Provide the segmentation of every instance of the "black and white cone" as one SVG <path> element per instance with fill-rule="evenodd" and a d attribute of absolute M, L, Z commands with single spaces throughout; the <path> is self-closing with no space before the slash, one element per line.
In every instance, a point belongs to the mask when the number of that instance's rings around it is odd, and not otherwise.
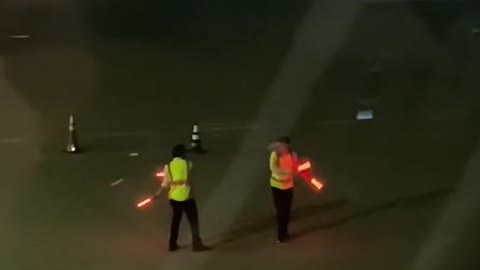
<path fill-rule="evenodd" d="M 189 150 L 194 153 L 205 153 L 206 151 L 203 147 L 201 142 L 198 123 L 195 123 L 193 126 L 190 149 Z"/>
<path fill-rule="evenodd" d="M 79 151 L 78 146 L 77 138 L 76 134 L 75 125 L 74 116 L 71 114 L 69 118 L 68 133 L 68 140 L 65 152 L 70 153 L 76 153 Z"/>

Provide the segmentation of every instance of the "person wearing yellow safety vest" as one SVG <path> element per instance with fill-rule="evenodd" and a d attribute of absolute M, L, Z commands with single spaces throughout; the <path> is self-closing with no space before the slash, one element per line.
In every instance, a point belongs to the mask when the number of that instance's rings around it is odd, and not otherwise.
<path fill-rule="evenodd" d="M 289 235 L 288 226 L 290 222 L 291 210 L 293 198 L 294 178 L 297 171 L 297 155 L 292 151 L 289 137 L 280 137 L 275 143 L 271 145 L 271 151 L 269 165 L 271 173 L 270 182 L 273 195 L 273 199 L 276 211 L 277 235 L 278 244 L 289 240 Z"/>
<path fill-rule="evenodd" d="M 190 225 L 192 238 L 192 249 L 194 252 L 210 250 L 210 248 L 204 245 L 200 237 L 198 214 L 196 202 L 192 195 L 192 193 L 189 176 L 192 167 L 192 163 L 186 159 L 186 147 L 182 144 L 176 144 L 172 150 L 172 155 L 173 159 L 164 167 L 164 178 L 160 189 L 156 192 L 155 197 L 158 197 L 163 189 L 169 188 L 168 195 L 173 214 L 171 224 L 169 246 L 169 251 L 176 251 L 179 247 L 177 241 L 181 219 L 184 211 L 185 212 Z"/>

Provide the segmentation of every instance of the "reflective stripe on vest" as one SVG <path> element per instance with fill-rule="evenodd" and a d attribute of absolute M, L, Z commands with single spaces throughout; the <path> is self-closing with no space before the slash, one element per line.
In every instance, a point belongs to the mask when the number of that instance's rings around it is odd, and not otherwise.
<path fill-rule="evenodd" d="M 284 182 L 287 180 L 279 179 L 278 179 L 273 176 L 271 176 L 271 180 L 283 183 Z"/>

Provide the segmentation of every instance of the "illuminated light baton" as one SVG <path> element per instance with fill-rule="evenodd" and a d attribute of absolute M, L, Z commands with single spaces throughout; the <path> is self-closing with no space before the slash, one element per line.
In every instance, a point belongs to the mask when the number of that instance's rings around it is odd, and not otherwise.
<path fill-rule="evenodd" d="M 312 177 L 311 168 L 312 167 L 310 161 L 306 161 L 298 166 L 297 168 L 298 172 L 298 175 L 307 182 L 314 188 L 316 192 L 318 192 L 323 189 L 324 185 L 323 183 L 318 180 L 314 177 Z"/>
<path fill-rule="evenodd" d="M 309 161 L 306 162 L 298 166 L 297 170 L 300 172 L 305 171 L 309 169 L 311 169 L 311 165 Z"/>
<path fill-rule="evenodd" d="M 137 204 L 137 208 L 141 208 L 147 205 L 148 205 L 153 202 L 153 200 L 157 199 L 163 190 L 163 188 L 162 188 L 153 196 L 151 196 L 145 199 L 138 203 Z"/>
<path fill-rule="evenodd" d="M 140 208 L 151 203 L 152 202 L 152 198 L 151 197 L 146 199 L 145 199 L 137 204 L 137 207 Z"/>
<path fill-rule="evenodd" d="M 163 165 L 161 167 L 160 165 L 158 170 L 155 174 L 156 177 L 161 178 L 165 177 L 166 175 L 164 170 Z"/>
<path fill-rule="evenodd" d="M 324 185 L 319 181 L 315 178 L 312 178 L 310 181 L 310 183 L 316 187 L 318 189 L 316 190 L 320 190 L 322 189 Z"/>

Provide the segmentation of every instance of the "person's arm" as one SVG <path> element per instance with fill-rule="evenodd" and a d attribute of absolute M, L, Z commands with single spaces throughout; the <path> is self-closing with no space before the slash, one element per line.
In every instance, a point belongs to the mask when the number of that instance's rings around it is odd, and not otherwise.
<path fill-rule="evenodd" d="M 170 183 L 170 179 L 167 165 L 165 165 L 163 170 L 164 176 L 161 185 L 155 194 L 155 197 L 158 197 L 161 193 L 163 189 L 167 189 L 169 187 Z"/>
<path fill-rule="evenodd" d="M 188 184 L 193 191 L 193 184 L 191 180 L 190 182 L 191 176 L 191 174 L 193 166 L 193 162 L 189 160 L 187 160 L 187 167 L 188 165 L 187 169 L 188 171 L 187 175 L 186 184 Z"/>
<path fill-rule="evenodd" d="M 298 168 L 300 164 L 300 161 L 296 152 L 292 152 L 293 164 L 292 173 L 296 175 L 298 172 Z"/>
<path fill-rule="evenodd" d="M 283 169 L 278 166 L 278 155 L 276 152 L 272 152 L 270 156 L 270 161 L 269 163 L 271 172 L 273 173 L 280 174 L 291 174 L 293 173 L 292 170 L 287 169 Z"/>

